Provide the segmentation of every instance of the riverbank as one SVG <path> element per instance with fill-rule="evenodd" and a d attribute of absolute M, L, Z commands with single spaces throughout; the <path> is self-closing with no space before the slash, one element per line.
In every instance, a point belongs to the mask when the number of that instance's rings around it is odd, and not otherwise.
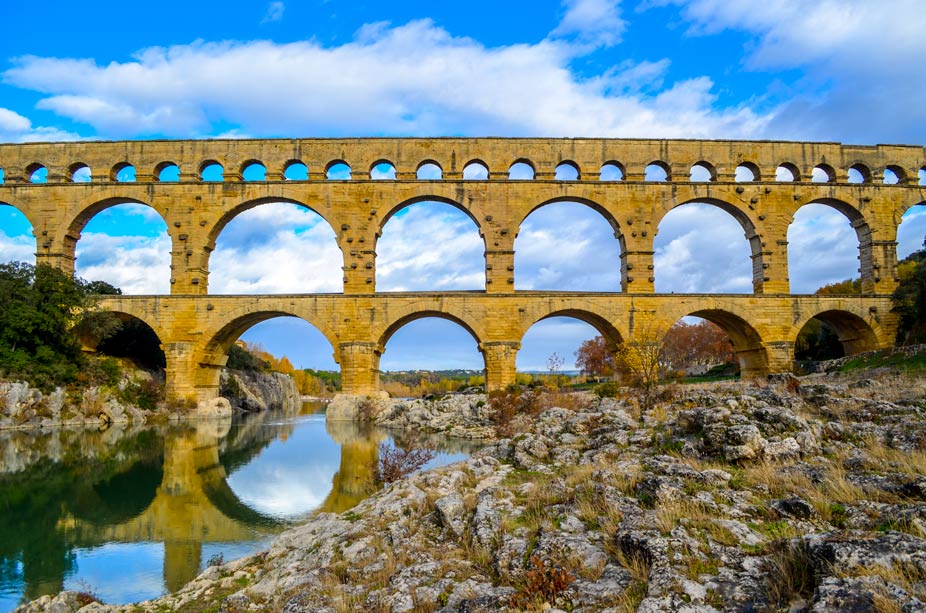
<path fill-rule="evenodd" d="M 579 611 L 846 610 L 900 611 L 926 609 L 926 385 L 923 380 L 884 374 L 878 379 L 815 376 L 771 385 L 729 384 L 668 388 L 651 408 L 641 411 L 633 398 L 561 397 L 568 408 L 539 406 L 530 418 L 492 419 L 484 397 L 472 396 L 456 427 L 493 428 L 504 435 L 467 461 L 401 479 L 345 513 L 322 513 L 278 538 L 267 552 L 208 569 L 177 593 L 133 606 L 87 605 L 83 611 L 347 611 L 362 608 L 397 611 L 452 611 L 541 609 L 544 605 Z M 19 611 L 78 611 L 81 597 L 73 593 L 39 600 Z M 423 410 L 449 417 L 451 403 L 422 403 L 381 414 L 414 421 Z M 551 400 L 507 399 L 523 409 Z"/>

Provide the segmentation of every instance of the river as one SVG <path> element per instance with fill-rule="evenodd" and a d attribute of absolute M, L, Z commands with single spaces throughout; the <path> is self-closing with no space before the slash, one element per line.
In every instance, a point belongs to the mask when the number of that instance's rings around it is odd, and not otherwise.
<path fill-rule="evenodd" d="M 306 403 L 299 415 L 267 413 L 244 415 L 233 420 L 192 422 L 168 426 L 129 428 L 114 426 L 103 431 L 62 429 L 0 432 L 0 613 L 10 611 L 23 601 L 67 589 L 89 591 L 106 603 L 120 604 L 153 598 L 181 587 L 210 563 L 235 559 L 267 547 L 275 535 L 317 511 L 343 512 L 375 491 L 374 474 L 381 443 L 405 448 L 424 444 L 439 451 L 428 467 L 464 459 L 473 449 L 472 443 L 435 438 L 425 441 L 395 440 L 391 433 L 348 422 L 325 423 L 324 404 Z"/>

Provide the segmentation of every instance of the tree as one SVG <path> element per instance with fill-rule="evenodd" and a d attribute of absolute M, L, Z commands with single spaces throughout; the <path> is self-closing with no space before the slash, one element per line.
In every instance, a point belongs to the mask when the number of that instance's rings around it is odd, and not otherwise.
<path fill-rule="evenodd" d="M 599 335 L 592 339 L 583 341 L 576 353 L 576 363 L 584 375 L 596 377 L 608 377 L 613 376 L 615 369 L 615 356 L 606 339 Z"/>
<path fill-rule="evenodd" d="M 707 366 L 731 362 L 734 358 L 732 342 L 728 336 L 721 328 L 709 321 L 703 320 L 694 324 L 688 324 L 683 321 L 679 321 L 669 329 L 663 341 L 661 360 L 665 369 L 674 371 L 697 365 Z"/>
<path fill-rule="evenodd" d="M 36 266 L 20 263 L 0 264 L 0 371 L 9 376 L 21 377 L 36 385 L 46 388 L 75 381 L 86 363 L 76 331 L 81 323 L 101 339 L 119 327 L 114 316 L 101 315 L 95 298 L 88 289 L 89 284 L 53 267 L 42 264 Z"/>
<path fill-rule="evenodd" d="M 647 409 L 651 407 L 653 396 L 659 384 L 661 367 L 661 359 L 666 331 L 658 326 L 650 325 L 645 328 L 637 331 L 631 340 L 625 342 L 619 346 L 616 355 L 616 361 L 617 369 L 629 379 L 629 383 L 640 391 L 642 408 Z"/>
<path fill-rule="evenodd" d="M 897 344 L 914 344 L 926 342 L 926 240 L 924 240 L 924 248 L 913 253 L 899 263 L 897 271 L 899 284 L 892 297 L 894 305 L 892 311 L 898 314 L 900 319 L 898 329 Z"/>

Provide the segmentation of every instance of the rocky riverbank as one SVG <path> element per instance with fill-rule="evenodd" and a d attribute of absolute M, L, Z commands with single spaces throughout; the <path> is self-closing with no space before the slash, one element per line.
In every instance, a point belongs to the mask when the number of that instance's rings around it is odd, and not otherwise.
<path fill-rule="evenodd" d="M 344 514 L 321 514 L 278 538 L 267 552 L 206 570 L 178 593 L 133 606 L 104 606 L 72 593 L 41 599 L 19 611 L 349 611 L 361 609 L 392 611 L 486 611 L 553 608 L 577 611 L 926 611 L 926 382 L 886 374 L 877 380 L 815 377 L 764 385 L 735 384 L 666 388 L 653 406 L 642 411 L 633 397 L 599 399 L 586 395 L 506 394 L 488 403 L 484 397 L 363 407 L 377 421 L 498 435 L 496 440 L 468 460 L 399 480 Z"/>

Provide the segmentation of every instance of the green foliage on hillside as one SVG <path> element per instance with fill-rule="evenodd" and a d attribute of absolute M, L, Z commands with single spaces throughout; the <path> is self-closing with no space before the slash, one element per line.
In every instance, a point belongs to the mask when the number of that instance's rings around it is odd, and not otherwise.
<path fill-rule="evenodd" d="M 926 343 L 926 240 L 924 240 L 924 248 L 914 252 L 898 264 L 897 272 L 900 283 L 892 298 L 894 305 L 893 311 L 900 316 L 898 334 L 896 344 L 902 345 Z"/>
<path fill-rule="evenodd" d="M 54 386 L 86 379 L 88 362 L 82 351 L 75 329 L 80 325 L 83 330 L 100 338 L 108 335 L 120 325 L 113 316 L 107 316 L 97 309 L 93 290 L 99 291 L 104 286 L 85 282 L 48 265 L 33 266 L 21 263 L 0 264 L 0 374 L 26 380 L 39 387 L 47 389 Z"/>

